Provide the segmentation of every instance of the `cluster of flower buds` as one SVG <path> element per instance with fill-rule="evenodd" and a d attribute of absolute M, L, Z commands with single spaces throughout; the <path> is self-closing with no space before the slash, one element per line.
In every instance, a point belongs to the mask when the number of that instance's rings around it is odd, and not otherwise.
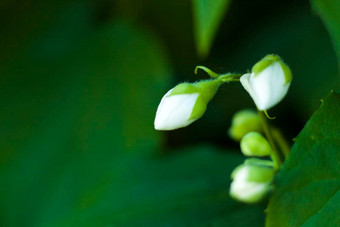
<path fill-rule="evenodd" d="M 243 75 L 237 74 L 224 74 L 220 75 L 202 66 L 198 66 L 195 71 L 199 68 L 208 73 L 213 79 L 200 81 L 195 83 L 182 83 L 167 92 L 163 97 L 158 107 L 154 123 L 155 129 L 160 130 L 172 130 L 185 127 L 202 117 L 206 110 L 208 104 L 213 98 L 221 84 L 232 81 L 240 81 L 245 90 L 249 93 L 259 111 L 266 111 L 280 102 L 286 94 L 292 81 L 292 75 L 288 66 L 277 55 L 267 55 L 260 61 L 254 65 L 251 72 Z M 248 110 L 243 110 L 234 115 L 232 121 L 232 125 L 228 133 L 236 141 L 240 141 L 241 152 L 248 157 L 262 157 L 271 156 L 272 161 L 255 158 L 249 158 L 241 165 L 234 170 L 231 177 L 233 181 L 230 188 L 230 196 L 236 199 L 248 203 L 252 203 L 260 201 L 271 191 L 273 178 L 278 169 L 278 163 L 271 146 L 261 133 L 263 132 L 260 118 L 256 111 Z"/>
<path fill-rule="evenodd" d="M 241 165 L 234 170 L 232 174 L 232 179 L 233 181 L 230 188 L 230 193 L 231 197 L 243 202 L 250 203 L 258 202 L 264 198 L 272 188 L 271 182 L 272 182 L 276 169 L 275 162 L 267 160 L 263 160 L 256 158 L 249 158 Z M 264 157 L 272 155 L 272 149 L 270 145 L 266 139 L 260 133 L 255 131 L 252 131 L 245 134 L 242 138 L 240 144 L 241 151 L 245 156 L 250 157 Z M 245 119 L 246 121 L 250 121 L 252 119 Z M 250 116 L 251 118 L 254 116 Z"/>
<path fill-rule="evenodd" d="M 240 201 L 247 203 L 253 203 L 261 201 L 271 190 L 273 188 L 272 181 L 277 170 L 277 165 L 274 161 L 268 160 L 263 160 L 256 158 L 248 158 L 245 162 L 234 170 L 232 174 L 232 183 L 230 189 L 230 193 L 231 197 Z M 232 119 L 232 124 L 228 134 L 235 140 L 240 142 L 241 153 L 247 157 L 257 157 L 261 158 L 271 156 L 273 153 L 272 148 L 266 138 L 260 133 L 263 133 L 259 115 L 254 110 L 241 110 L 234 115 Z"/>

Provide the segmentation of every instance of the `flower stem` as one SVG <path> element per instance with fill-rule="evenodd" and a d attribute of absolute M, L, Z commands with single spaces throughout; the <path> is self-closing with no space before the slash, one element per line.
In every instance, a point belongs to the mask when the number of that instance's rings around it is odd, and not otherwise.
<path fill-rule="evenodd" d="M 194 71 L 196 75 L 199 68 L 200 69 L 204 71 L 211 77 L 215 79 L 216 79 L 221 75 L 219 74 L 214 72 L 208 68 L 204 66 L 196 66 L 195 70 Z"/>
<path fill-rule="evenodd" d="M 228 74 L 223 74 L 218 77 L 217 80 L 219 80 L 225 82 L 238 81 L 240 80 L 241 74 L 240 74 L 226 73 Z"/>
<path fill-rule="evenodd" d="M 279 129 L 275 128 L 273 128 L 272 131 L 273 137 L 274 139 L 277 143 L 285 157 L 286 158 L 287 158 L 289 154 L 291 149 L 289 144 L 286 139 L 283 135 Z"/>
<path fill-rule="evenodd" d="M 272 148 L 271 157 L 274 163 L 274 167 L 277 172 L 279 170 L 282 163 L 282 159 L 281 158 L 280 153 L 275 144 L 274 140 L 272 136 L 270 127 L 268 123 L 265 115 L 263 111 L 259 111 L 258 109 L 258 113 L 260 117 L 263 129 L 268 141 Z"/>

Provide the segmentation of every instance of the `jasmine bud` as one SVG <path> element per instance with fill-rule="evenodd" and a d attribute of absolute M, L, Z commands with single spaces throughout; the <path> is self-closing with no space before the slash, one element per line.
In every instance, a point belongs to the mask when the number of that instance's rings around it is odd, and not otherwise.
<path fill-rule="evenodd" d="M 233 172 L 231 176 L 233 180 L 231 184 L 230 191 L 230 196 L 235 199 L 247 203 L 255 203 L 261 201 L 268 193 L 272 188 L 271 183 L 274 177 L 274 171 L 271 165 L 268 165 L 267 161 L 263 161 L 258 159 L 254 159 L 250 161 L 247 161 L 243 164 L 236 168 Z"/>
<path fill-rule="evenodd" d="M 162 99 L 158 107 L 154 123 L 155 130 L 172 130 L 180 128 L 185 127 L 202 117 L 206 110 L 207 106 L 209 102 L 214 96 L 218 88 L 224 81 L 218 80 L 213 79 L 211 80 L 204 80 L 199 82 L 193 83 L 182 83 L 176 86 L 165 94 Z"/>
<path fill-rule="evenodd" d="M 241 84 L 250 95 L 254 101 L 258 109 L 262 111 L 269 109 L 274 106 L 282 100 L 286 94 L 292 80 L 292 75 L 290 70 L 288 66 L 283 62 L 279 56 L 275 55 L 267 55 L 263 59 L 253 66 L 251 73 L 244 74 L 240 79 Z"/>
<path fill-rule="evenodd" d="M 232 139 L 236 141 L 240 141 L 243 136 L 249 132 L 254 131 L 258 132 L 262 132 L 261 120 L 256 111 L 250 110 L 241 110 L 234 114 L 232 118 L 232 124 L 230 129 L 229 130 L 229 134 Z"/>
<path fill-rule="evenodd" d="M 269 156 L 271 153 L 271 148 L 268 142 L 260 133 L 256 132 L 248 132 L 242 139 L 240 145 L 242 153 L 246 156 L 259 156 L 257 157 L 265 156 Z"/>

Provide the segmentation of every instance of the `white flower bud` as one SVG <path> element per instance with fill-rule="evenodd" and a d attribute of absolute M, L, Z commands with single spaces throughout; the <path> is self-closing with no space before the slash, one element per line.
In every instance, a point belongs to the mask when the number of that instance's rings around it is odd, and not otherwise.
<path fill-rule="evenodd" d="M 254 65 L 252 69 L 252 73 L 244 74 L 240 79 L 241 84 L 250 95 L 254 101 L 258 109 L 262 111 L 266 110 L 274 106 L 282 100 L 286 94 L 290 85 L 292 78 L 291 72 L 289 68 L 278 56 L 274 55 L 268 55 L 261 60 L 261 61 Z"/>
<path fill-rule="evenodd" d="M 268 142 L 260 133 L 256 132 L 248 132 L 242 139 L 240 145 L 242 153 L 246 156 L 259 156 L 257 157 L 265 156 L 269 156 L 271 153 L 271 147 Z"/>
<path fill-rule="evenodd" d="M 233 171 L 232 176 L 233 181 L 230 187 L 230 193 L 231 197 L 237 200 L 248 203 L 253 203 L 258 202 L 263 199 L 272 188 L 271 182 L 272 182 L 274 175 L 274 171 L 271 165 L 268 165 L 268 161 L 264 161 L 257 159 L 246 160 L 248 161 L 238 167 Z"/>
<path fill-rule="evenodd" d="M 172 130 L 188 126 L 190 124 L 198 119 L 203 115 L 206 110 L 208 102 L 213 98 L 216 92 L 222 81 L 218 80 L 206 80 L 195 83 L 183 83 L 178 85 L 166 93 L 163 97 L 158 107 L 154 123 L 155 130 Z"/>

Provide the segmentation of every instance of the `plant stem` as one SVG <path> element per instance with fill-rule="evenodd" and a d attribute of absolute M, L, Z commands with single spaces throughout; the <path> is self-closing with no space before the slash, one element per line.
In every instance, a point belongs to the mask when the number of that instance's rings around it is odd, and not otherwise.
<path fill-rule="evenodd" d="M 259 111 L 258 109 L 258 113 L 260 117 L 263 129 L 268 141 L 272 148 L 272 150 L 271 157 L 274 163 L 274 168 L 277 170 L 279 170 L 280 166 L 281 166 L 282 162 L 279 150 L 277 148 L 274 142 L 274 140 L 271 133 L 270 127 L 268 123 L 265 115 L 263 111 Z"/>
<path fill-rule="evenodd" d="M 274 139 L 277 143 L 285 157 L 286 158 L 287 158 L 289 154 L 291 149 L 289 144 L 279 129 L 275 128 L 273 128 L 272 131 L 273 137 Z"/>

